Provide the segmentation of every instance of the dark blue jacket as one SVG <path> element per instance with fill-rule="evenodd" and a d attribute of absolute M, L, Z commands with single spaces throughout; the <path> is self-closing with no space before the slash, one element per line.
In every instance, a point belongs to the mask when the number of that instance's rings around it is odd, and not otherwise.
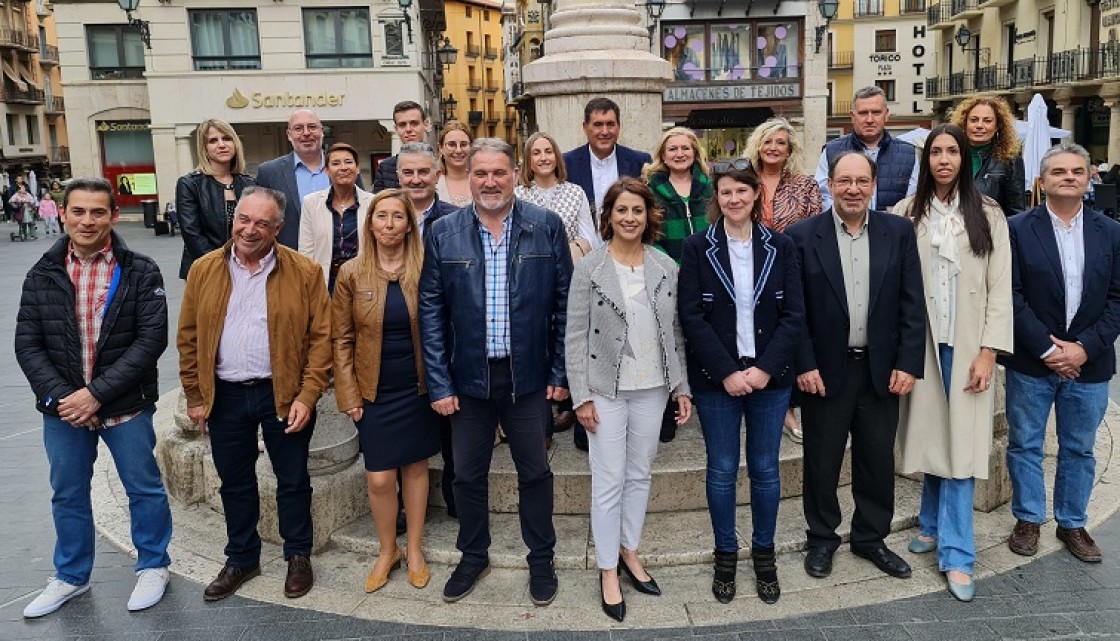
<path fill-rule="evenodd" d="M 723 390 L 722 380 L 741 368 L 738 361 L 735 286 L 723 218 L 714 225 L 685 239 L 678 281 L 678 312 L 687 347 L 689 383 L 694 392 L 714 389 Z M 793 363 L 797 345 L 804 332 L 804 303 L 802 298 L 800 270 L 795 247 L 790 238 L 754 223 L 752 233 L 754 283 L 745 285 L 753 290 L 756 366 L 772 376 L 768 389 L 789 387 L 794 381 Z"/>
<path fill-rule="evenodd" d="M 579 185 L 587 195 L 593 215 L 596 211 L 595 204 L 594 184 L 591 171 L 590 146 L 586 144 L 564 153 L 563 158 L 568 181 Z M 647 153 L 616 144 L 615 151 L 619 177 L 629 177 L 640 178 L 643 166 L 652 161 L 651 156 Z"/>
<path fill-rule="evenodd" d="M 424 221 L 422 240 L 426 240 L 430 232 L 435 221 L 445 216 L 460 210 L 462 208 L 454 206 L 452 203 L 440 200 L 438 194 L 436 194 L 433 201 L 434 209 L 427 216 Z"/>
<path fill-rule="evenodd" d="M 1052 346 L 1050 334 L 1062 340 L 1080 342 L 1089 356 L 1077 380 L 1088 383 L 1108 381 L 1116 372 L 1114 344 L 1120 334 L 1120 224 L 1091 209 L 1083 209 L 1084 252 L 1085 258 L 1081 304 L 1067 330 L 1065 316 L 1065 285 L 1057 244 L 1047 208 L 1043 205 L 1008 219 L 1013 269 L 1014 355 L 1000 357 L 999 362 L 1016 371 L 1033 376 L 1044 377 L 1052 373 L 1040 357 Z"/>
<path fill-rule="evenodd" d="M 914 146 L 907 141 L 893 139 L 885 130 L 878 146 L 876 183 L 877 185 L 875 205 L 877 209 L 885 211 L 907 196 L 909 183 L 917 158 Z M 866 154 L 866 147 L 854 132 L 827 143 L 825 148 L 826 158 L 829 165 L 836 156 L 845 151 L 858 151 Z"/>
<path fill-rule="evenodd" d="M 429 397 L 434 401 L 458 394 L 481 399 L 490 398 L 486 332 L 485 266 L 478 217 L 472 204 L 437 220 L 426 235 L 424 263 L 420 284 L 419 303 L 420 332 Z M 512 379 L 515 397 L 543 389 L 547 385 L 567 387 L 564 358 L 567 295 L 572 272 L 571 256 L 562 222 L 556 214 L 515 198 L 509 222 L 508 279 Z"/>
<path fill-rule="evenodd" d="M 278 243 L 298 251 L 298 245 L 302 204 L 295 175 L 294 151 L 261 164 L 258 168 L 258 173 L 255 180 L 257 185 L 285 193 L 286 205 L 284 216 L 284 224 L 277 237 Z M 356 187 L 364 188 L 360 175 L 356 179 Z"/>
<path fill-rule="evenodd" d="M 873 388 L 879 396 L 888 396 L 891 371 L 897 369 L 922 379 L 925 359 L 926 312 L 923 281 L 914 228 L 910 221 L 900 216 L 871 211 L 868 215 L 869 252 L 870 256 L 867 331 L 867 348 Z M 818 369 L 827 391 L 826 398 L 841 392 L 845 369 L 850 323 L 834 215 L 826 213 L 797 222 L 785 230 L 797 247 L 801 266 L 806 316 L 806 337 L 800 343 L 796 360 L 797 374 Z"/>

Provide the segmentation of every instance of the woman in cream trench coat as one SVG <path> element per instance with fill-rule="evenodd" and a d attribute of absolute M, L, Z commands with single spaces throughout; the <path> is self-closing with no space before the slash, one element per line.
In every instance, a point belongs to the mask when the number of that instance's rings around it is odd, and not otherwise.
<path fill-rule="evenodd" d="M 975 556 L 972 505 L 975 478 L 986 479 L 993 432 L 994 373 L 996 353 L 1012 351 L 1013 331 L 1011 255 L 1007 223 L 999 206 L 976 189 L 966 165 L 971 159 L 965 132 L 950 124 L 935 128 L 926 140 L 917 193 L 895 205 L 895 212 L 915 221 L 927 308 L 927 324 L 925 354 L 926 376 L 901 403 L 898 436 L 903 473 L 924 472 L 919 534 L 910 541 L 910 552 L 921 553 L 937 550 L 940 569 L 946 576 L 950 593 L 961 601 L 971 601 L 976 588 L 972 578 Z"/>

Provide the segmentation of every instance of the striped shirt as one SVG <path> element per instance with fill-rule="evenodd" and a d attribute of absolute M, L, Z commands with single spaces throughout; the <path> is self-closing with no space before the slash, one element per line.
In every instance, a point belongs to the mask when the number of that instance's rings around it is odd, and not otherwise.
<path fill-rule="evenodd" d="M 223 381 L 236 382 L 268 378 L 272 376 L 269 344 L 266 284 L 269 275 L 276 265 L 276 256 L 274 247 L 261 259 L 257 270 L 253 273 L 239 259 L 235 251 L 231 251 L 228 261 L 232 286 L 217 355 L 216 376 Z"/>
<path fill-rule="evenodd" d="M 484 255 L 485 283 L 487 355 L 489 359 L 507 358 L 510 354 L 510 329 L 508 279 L 508 247 L 510 240 L 510 213 L 503 220 L 503 228 L 501 237 L 496 239 L 490 232 L 475 212 Z"/>
<path fill-rule="evenodd" d="M 114 270 L 117 265 L 110 240 L 105 247 L 86 259 L 77 254 L 71 244 L 66 257 L 66 267 L 74 287 L 75 293 L 74 307 L 79 329 L 83 372 L 83 378 L 87 385 L 92 381 L 96 359 L 97 341 L 100 336 Z M 124 423 L 137 416 L 139 411 L 123 416 L 102 418 L 103 427 L 110 427 Z"/>

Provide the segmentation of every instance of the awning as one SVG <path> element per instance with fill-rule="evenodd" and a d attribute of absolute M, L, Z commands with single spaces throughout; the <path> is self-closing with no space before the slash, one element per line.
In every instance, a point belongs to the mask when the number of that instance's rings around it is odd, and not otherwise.
<path fill-rule="evenodd" d="M 27 67 L 17 63 L 17 69 L 18 67 L 20 77 L 29 85 L 38 90 L 43 90 L 42 84 L 39 83 L 35 77 L 33 72 Z"/>
<path fill-rule="evenodd" d="M 15 71 L 7 61 L 2 61 L 0 64 L 2 67 L 4 75 L 8 77 L 15 84 L 18 91 L 22 92 L 26 92 L 28 88 L 27 84 L 21 80 Z"/>

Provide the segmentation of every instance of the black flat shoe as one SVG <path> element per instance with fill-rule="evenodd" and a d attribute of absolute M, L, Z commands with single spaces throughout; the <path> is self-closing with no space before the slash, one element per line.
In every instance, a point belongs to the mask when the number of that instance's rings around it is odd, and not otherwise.
<path fill-rule="evenodd" d="M 601 570 L 600 575 L 600 583 L 601 603 L 602 611 L 609 617 L 619 622 L 623 622 L 626 612 L 625 599 L 616 604 L 608 604 L 605 600 L 604 591 L 602 585 L 602 578 L 603 574 Z"/>
<path fill-rule="evenodd" d="M 660 596 L 662 592 L 651 574 L 648 581 L 640 581 L 632 572 L 620 555 L 618 564 L 629 578 L 634 588 L 638 591 L 648 595 Z"/>
<path fill-rule="evenodd" d="M 884 546 L 868 548 L 852 548 L 853 554 L 870 561 L 881 571 L 893 577 L 905 579 L 910 578 L 912 572 L 910 566 L 896 554 Z"/>

